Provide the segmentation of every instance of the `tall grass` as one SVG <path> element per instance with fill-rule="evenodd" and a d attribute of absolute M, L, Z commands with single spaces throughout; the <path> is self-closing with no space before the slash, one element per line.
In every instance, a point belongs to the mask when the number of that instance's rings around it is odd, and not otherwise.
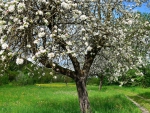
<path fill-rule="evenodd" d="M 0 113 L 80 113 L 77 94 L 76 90 L 75 85 L 69 83 L 67 87 L 65 84 L 48 84 L 46 85 L 40 84 L 32 86 L 9 86 L 11 85 L 4 86 L 0 86 Z M 93 113 L 141 113 L 139 109 L 131 102 L 127 100 L 124 94 L 124 90 L 121 88 L 113 86 L 109 87 L 105 87 L 100 91 L 99 92 L 97 86 L 88 86 L 89 97 Z M 127 91 L 129 90 L 124 89 Z"/>

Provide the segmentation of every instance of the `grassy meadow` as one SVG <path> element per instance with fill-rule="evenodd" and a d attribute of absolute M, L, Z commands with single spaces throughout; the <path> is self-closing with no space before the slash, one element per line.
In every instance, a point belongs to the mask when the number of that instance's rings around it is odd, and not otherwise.
<path fill-rule="evenodd" d="M 8 85 L 0 86 L 0 113 L 80 113 L 77 94 L 75 85 L 73 84 L 68 84 L 68 86 L 62 83 L 60 84 L 56 84 L 52 83 L 54 84 L 38 84 L 31 86 L 16 86 Z M 150 99 L 150 89 L 139 88 L 135 87 L 131 88 L 127 88 L 115 86 L 104 86 L 101 91 L 98 90 L 98 86 L 87 86 L 88 88 L 89 97 L 93 113 L 141 113 L 141 111 L 130 101 L 126 98 L 126 95 L 140 103 L 146 108 L 150 110 L 150 103 L 148 99 Z"/>

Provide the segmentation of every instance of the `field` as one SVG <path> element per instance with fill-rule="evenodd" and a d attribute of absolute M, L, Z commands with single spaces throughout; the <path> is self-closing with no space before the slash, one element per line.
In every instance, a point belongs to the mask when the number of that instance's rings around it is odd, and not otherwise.
<path fill-rule="evenodd" d="M 14 86 L 10 85 L 0 86 L 0 113 L 80 113 L 76 89 L 74 84 L 68 84 L 68 87 L 64 84 L 36 84 L 38 85 L 28 86 Z M 135 100 L 150 111 L 150 100 L 150 89 L 139 88 L 137 87 L 127 88 L 116 86 L 104 86 L 101 91 L 99 91 L 97 86 L 86 86 L 88 87 L 89 97 L 91 103 L 91 107 L 93 111 L 93 113 L 141 113 L 141 112 L 138 107 L 137 107 L 129 100 L 125 97 L 128 96 Z"/>

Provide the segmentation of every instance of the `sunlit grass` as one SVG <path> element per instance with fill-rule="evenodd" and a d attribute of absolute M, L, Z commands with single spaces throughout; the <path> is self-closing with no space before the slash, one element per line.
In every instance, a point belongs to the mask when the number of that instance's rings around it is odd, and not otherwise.
<path fill-rule="evenodd" d="M 62 83 L 52 83 L 50 84 L 36 84 L 36 86 L 45 87 L 63 87 L 70 86 L 68 87 L 73 86 L 75 87 L 75 84 L 73 83 L 66 83 L 68 84 Z"/>
<path fill-rule="evenodd" d="M 80 113 L 77 94 L 75 85 L 73 84 L 69 84 L 66 86 L 65 82 L 61 84 L 37 84 L 33 86 L 13 86 L 9 85 L 5 86 L 0 86 L 0 113 Z M 137 89 L 127 88 L 123 88 L 116 86 L 106 86 L 100 91 L 99 91 L 97 86 L 88 86 L 89 97 L 93 113 L 141 113 L 139 109 L 131 102 L 127 99 L 126 100 L 125 94 L 130 94 L 131 92 L 136 94 L 140 94 L 141 93 L 137 87 Z"/>

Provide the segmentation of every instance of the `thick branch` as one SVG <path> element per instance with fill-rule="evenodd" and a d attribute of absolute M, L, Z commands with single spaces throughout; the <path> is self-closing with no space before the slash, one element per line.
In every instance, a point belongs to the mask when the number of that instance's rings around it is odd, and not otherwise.
<path fill-rule="evenodd" d="M 57 64 L 53 63 L 47 63 L 46 66 L 47 68 L 51 68 L 55 71 L 67 76 L 70 77 L 75 80 L 76 79 L 76 75 L 75 72 L 66 68 L 64 68 Z M 55 64 L 55 66 L 52 65 Z"/>
<path fill-rule="evenodd" d="M 51 61 L 52 62 L 48 62 L 48 58 L 46 57 L 41 57 L 41 60 L 39 60 L 41 64 L 42 63 L 45 67 L 50 68 L 51 68 L 55 71 L 67 76 L 70 77 L 75 80 L 76 79 L 76 75 L 74 71 L 70 70 L 59 65 L 58 64 Z"/>
<path fill-rule="evenodd" d="M 90 68 L 95 58 L 95 56 L 96 56 L 98 51 L 96 47 L 94 48 L 90 51 L 89 50 L 85 56 L 85 61 L 83 67 L 83 72 L 84 72 L 86 77 L 87 77 L 90 70 Z"/>
<path fill-rule="evenodd" d="M 80 72 L 80 65 L 76 57 L 72 56 L 72 54 L 70 52 L 68 55 L 70 59 L 71 60 L 74 67 L 76 73 L 79 74 L 78 72 Z M 65 41 L 62 39 L 57 37 L 56 40 L 57 38 L 56 43 L 60 45 L 60 47 L 61 47 L 66 51 L 67 51 L 66 46 L 67 45 Z"/>

